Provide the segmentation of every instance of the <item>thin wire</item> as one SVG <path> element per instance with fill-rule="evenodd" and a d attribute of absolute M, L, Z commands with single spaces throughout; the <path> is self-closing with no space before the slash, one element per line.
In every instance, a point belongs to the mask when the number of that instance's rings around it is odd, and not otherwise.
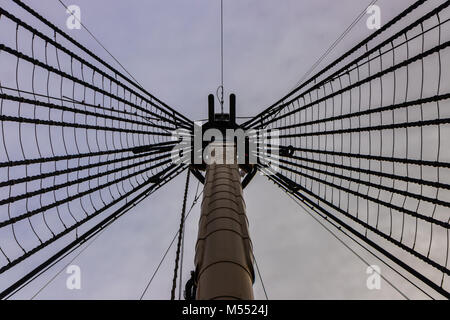
<path fill-rule="evenodd" d="M 73 16 L 80 24 L 101 47 L 106 51 L 109 55 L 125 72 L 139 85 L 142 90 L 144 88 L 127 69 L 120 63 L 118 59 L 115 58 L 112 54 L 95 36 L 74 14 Z M 63 0 L 58 0 L 61 5 L 69 12 L 71 12 L 70 11 L 66 5 L 61 1 Z"/>
<path fill-rule="evenodd" d="M 257 270 L 258 276 L 260 279 L 265 296 L 266 300 L 269 300 L 264 283 L 257 261 L 256 257 L 253 252 L 252 250 L 252 252 L 253 258 L 255 262 L 255 265 Z"/>
<path fill-rule="evenodd" d="M 223 73 L 224 68 L 223 67 L 223 0 L 221 0 L 221 83 L 222 87 L 224 86 Z"/>
<path fill-rule="evenodd" d="M 73 263 L 75 259 L 79 257 L 83 252 L 93 244 L 106 229 L 106 228 L 100 231 L 90 242 L 66 264 L 47 282 L 31 297 L 31 301 L 32 300 L 38 295 L 52 282 L 56 279 L 56 277 L 60 275 L 62 271 L 66 269 L 67 267 Z M 72 250 L 70 253 L 73 252 Z"/>
<path fill-rule="evenodd" d="M 224 37 L 223 36 L 223 0 L 221 0 L 221 97 L 220 101 L 221 107 L 221 112 L 223 115 L 224 93 L 224 61 L 223 46 L 224 48 L 223 41 Z"/>
<path fill-rule="evenodd" d="M 322 55 L 312 66 L 302 77 L 296 84 L 294 88 L 298 87 L 301 83 L 303 83 L 306 79 L 320 64 L 334 49 L 346 36 L 361 19 L 365 14 L 368 7 L 375 4 L 378 0 L 372 0 L 369 4 L 353 21 L 344 31 L 331 45 Z"/>
<path fill-rule="evenodd" d="M 154 271 L 142 294 L 141 295 L 139 300 L 142 300 L 147 291 L 156 275 L 165 259 L 172 246 L 176 239 L 178 235 L 179 230 L 178 230 L 173 237 L 173 238 L 167 249 L 161 259 L 157 267 Z M 185 221 L 187 220 L 193 208 L 197 202 L 198 198 L 203 194 L 203 190 L 198 196 L 196 199 L 194 199 L 192 204 L 184 220 Z"/>

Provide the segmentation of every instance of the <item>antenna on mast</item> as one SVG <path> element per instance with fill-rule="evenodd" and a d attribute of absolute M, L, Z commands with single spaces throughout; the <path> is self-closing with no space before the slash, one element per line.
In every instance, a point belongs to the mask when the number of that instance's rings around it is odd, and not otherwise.
<path fill-rule="evenodd" d="M 223 40 L 223 0 L 221 0 L 221 4 L 220 11 L 221 15 L 220 22 L 221 27 L 220 30 L 221 37 L 220 35 L 221 43 L 221 64 L 220 62 L 221 70 L 221 84 L 217 89 L 216 94 L 218 99 L 221 106 L 221 113 L 223 114 L 224 94 L 224 67 Z"/>

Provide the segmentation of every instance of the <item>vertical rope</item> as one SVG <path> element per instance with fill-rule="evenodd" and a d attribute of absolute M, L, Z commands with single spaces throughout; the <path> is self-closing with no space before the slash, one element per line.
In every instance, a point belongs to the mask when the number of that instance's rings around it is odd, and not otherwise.
<path fill-rule="evenodd" d="M 175 300 L 175 296 L 176 284 L 177 277 L 179 264 L 182 238 L 183 234 L 184 220 L 185 220 L 184 215 L 185 217 L 186 203 L 188 190 L 190 174 L 190 172 L 188 169 L 187 173 L 185 189 L 183 203 L 181 216 L 178 237 L 177 249 L 176 253 L 175 264 L 173 282 L 171 293 L 171 300 Z"/>
<path fill-rule="evenodd" d="M 224 94 L 224 57 L 223 50 L 224 46 L 223 44 L 224 40 L 223 31 L 223 0 L 221 0 L 221 8 L 220 6 L 221 14 L 220 19 L 221 29 L 220 28 L 221 37 L 220 39 L 221 43 L 221 84 L 219 88 L 221 89 L 220 96 L 219 98 L 219 93 L 217 90 L 217 96 L 219 100 L 221 107 L 221 113 L 223 114 Z"/>
<path fill-rule="evenodd" d="M 178 300 L 181 300 L 182 295 L 183 281 L 183 267 L 184 249 L 185 233 L 183 228 L 182 240 L 181 247 L 180 269 L 179 275 L 180 273 L 179 285 Z M 192 207 L 196 202 L 199 196 L 198 191 L 199 193 L 199 189 L 200 181 L 198 181 L 194 198 L 193 203 L 189 211 L 189 213 L 192 209 Z M 183 221 L 187 220 L 185 216 Z"/>

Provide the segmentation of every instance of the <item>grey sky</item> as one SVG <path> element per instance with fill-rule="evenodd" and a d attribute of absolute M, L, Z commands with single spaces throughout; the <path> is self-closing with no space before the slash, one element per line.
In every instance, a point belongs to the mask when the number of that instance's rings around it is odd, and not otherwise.
<path fill-rule="evenodd" d="M 101 41 L 146 89 L 193 120 L 206 118 L 206 99 L 208 94 L 215 92 L 220 80 L 220 54 L 219 15 L 220 1 L 207 0 L 95 1 L 82 0 L 72 1 L 65 0 L 66 5 L 75 4 L 81 7 L 82 20 Z M 224 18 L 225 22 L 225 94 L 236 93 L 238 116 L 252 116 L 288 92 L 315 61 L 367 5 L 369 0 L 304 0 L 225 0 Z M 270 299 L 397 299 L 402 298 L 389 284 L 383 281 L 381 290 L 368 290 L 366 286 L 366 265 L 328 233 L 266 178 L 258 176 L 244 192 L 255 255 Z M 37 296 L 42 299 L 138 299 L 178 227 L 185 176 L 183 174 L 117 221 L 74 261 L 82 269 L 82 290 L 67 290 L 65 284 L 66 276 L 64 272 Z M 166 299 L 170 297 L 175 251 L 173 247 L 144 298 L 151 299 Z M 187 221 L 183 272 L 185 280 L 192 269 L 199 211 L 196 205 Z M 25 2 L 65 31 L 66 12 L 56 0 L 36 0 Z M 374 258 L 355 248 L 367 261 L 380 266 L 383 274 L 411 298 L 423 298 L 423 296 Z M 369 34 L 365 16 L 326 61 L 337 56 Z M 410 0 L 379 0 L 383 24 L 415 1 Z M 66 30 L 69 34 L 115 66 L 113 61 L 84 30 Z M 15 297 L 29 298 L 64 264 L 59 264 Z M 1 6 L 21 16 L 22 11 L 9 0 L 1 0 Z M 255 284 L 255 297 L 260 300 L 264 297 L 258 277 Z M 197 183 L 194 179 L 190 187 L 189 206 L 192 200 Z"/>

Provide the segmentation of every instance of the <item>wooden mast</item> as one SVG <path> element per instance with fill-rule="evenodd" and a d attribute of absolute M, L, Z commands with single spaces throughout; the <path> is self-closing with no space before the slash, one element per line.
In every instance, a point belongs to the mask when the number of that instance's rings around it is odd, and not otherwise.
<path fill-rule="evenodd" d="M 252 246 L 248 230 L 248 224 L 239 173 L 237 164 L 212 164 L 207 166 L 198 237 L 196 248 L 195 262 L 197 273 L 197 294 L 196 299 L 202 300 L 207 299 L 239 299 L 248 300 L 253 299 L 253 290 L 252 286 L 254 278 Z"/>
<path fill-rule="evenodd" d="M 254 281 L 253 257 L 251 240 L 249 235 L 245 204 L 243 197 L 239 164 L 237 162 L 234 142 L 216 142 L 210 144 L 214 147 L 215 161 L 205 166 L 206 172 L 195 257 L 196 275 L 196 300 L 219 299 L 249 300 L 254 298 L 252 285 Z M 229 124 L 235 127 L 235 95 L 230 96 L 230 111 Z M 209 124 L 217 123 L 214 119 L 213 107 L 214 99 L 210 95 L 209 100 Z M 232 157 L 231 162 L 229 157 L 230 153 Z"/>

